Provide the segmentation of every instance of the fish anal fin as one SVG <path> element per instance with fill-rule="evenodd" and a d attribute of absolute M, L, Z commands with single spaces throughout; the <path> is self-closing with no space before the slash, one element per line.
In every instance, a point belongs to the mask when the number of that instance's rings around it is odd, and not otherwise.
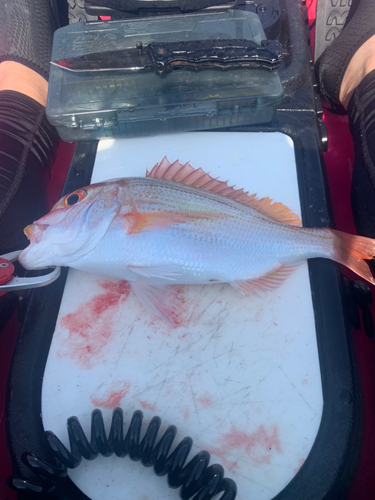
<path fill-rule="evenodd" d="M 286 266 L 287 265 L 282 265 L 266 274 L 258 278 L 254 279 L 239 281 L 235 281 L 230 283 L 236 290 L 243 294 L 249 294 L 258 295 L 262 292 L 270 291 L 275 289 L 279 287 L 297 268 L 299 264 Z"/>
<path fill-rule="evenodd" d="M 159 211 L 151 211 L 142 213 L 136 212 L 132 212 L 122 216 L 125 221 L 125 229 L 128 234 L 136 234 L 141 232 L 161 229 L 198 220 L 212 220 L 224 216 L 218 214 L 207 212 Z"/>
<path fill-rule="evenodd" d="M 147 280 L 139 279 L 130 283 L 135 294 L 143 306 L 152 316 L 156 316 L 169 325 L 173 327 L 177 327 L 181 324 L 179 302 L 177 288 L 169 285 L 166 286 L 150 284 Z"/>
<path fill-rule="evenodd" d="M 165 156 L 162 161 L 154 166 L 151 172 L 146 171 L 146 177 L 167 180 L 181 183 L 187 186 L 202 189 L 238 202 L 253 208 L 265 216 L 275 221 L 299 227 L 302 225 L 300 218 L 287 207 L 281 203 L 275 202 L 269 198 L 259 198 L 254 194 L 250 195 L 242 189 L 236 189 L 228 185 L 228 181 L 224 182 L 217 179 L 204 172 L 201 168 L 195 169 L 188 163 L 183 165 L 177 160 L 171 164 Z"/>

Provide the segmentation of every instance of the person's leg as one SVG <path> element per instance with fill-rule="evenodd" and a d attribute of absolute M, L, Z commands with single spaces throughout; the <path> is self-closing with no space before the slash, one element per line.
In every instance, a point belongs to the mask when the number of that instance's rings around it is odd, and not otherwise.
<path fill-rule="evenodd" d="M 45 108 L 47 96 L 49 67 L 52 47 L 53 33 L 57 25 L 51 7 L 51 0 L 36 0 L 32 2 L 28 0 L 0 0 L 2 15 L 0 26 L 0 236 L 0 254 L 22 248 L 28 243 L 23 233 L 23 228 L 47 212 L 47 184 L 59 141 L 56 131 L 48 122 L 45 115 Z"/>
<path fill-rule="evenodd" d="M 337 112 L 343 111 L 348 113 L 350 130 L 353 137 L 355 157 L 352 185 L 352 204 L 354 220 L 359 234 L 375 238 L 375 2 L 371 0 L 358 0 L 353 2 L 346 25 L 341 33 L 326 50 L 316 64 L 316 68 L 319 86 L 327 106 Z"/>
<path fill-rule="evenodd" d="M 47 186 L 52 165 L 55 159 L 59 139 L 55 129 L 48 123 L 45 113 L 48 85 L 48 77 L 53 35 L 56 24 L 52 13 L 50 0 L 0 0 L 1 17 L 0 28 L 0 255 L 15 250 L 24 248 L 27 244 L 27 240 L 23 233 L 23 228 L 43 215 L 48 211 L 47 195 Z M 18 304 L 18 297 L 11 292 L 0 297 L 0 332 Z"/>
<path fill-rule="evenodd" d="M 331 43 L 315 63 L 315 69 L 319 87 L 324 105 L 336 113 L 345 113 L 345 107 L 342 102 L 342 85 L 348 77 L 349 65 L 354 72 L 354 78 L 357 86 L 368 70 L 365 65 L 372 65 L 374 58 L 372 51 L 374 46 L 375 24 L 375 4 L 374 0 L 353 0 L 343 29 L 339 36 Z"/>
<path fill-rule="evenodd" d="M 27 245 L 27 239 L 23 233 L 23 228 L 48 212 L 47 189 L 51 168 L 55 158 L 59 139 L 55 130 L 46 119 L 44 106 L 25 94 L 11 90 L 2 90 L 0 96 L 0 254 L 23 248 Z"/>
<path fill-rule="evenodd" d="M 4 61 L 0 63 L 0 92 L 6 90 L 11 90 L 26 95 L 45 107 L 46 106 L 48 86 L 48 81 L 38 73 L 26 66 L 20 63 L 12 61 Z"/>
<path fill-rule="evenodd" d="M 350 128 L 353 138 L 355 154 L 355 158 L 352 183 L 352 204 L 354 221 L 358 232 L 366 236 L 375 237 L 375 68 L 368 73 L 357 87 L 353 91 L 347 107 Z"/>
<path fill-rule="evenodd" d="M 375 35 L 373 35 L 356 51 L 347 67 L 342 79 L 339 92 L 339 101 L 347 111 L 349 102 L 354 91 L 368 74 L 375 69 Z M 375 17 L 374 19 L 374 25 L 375 23 Z"/>
<path fill-rule="evenodd" d="M 53 13 L 50 0 L 0 0 L 1 17 L 0 28 L 0 62 L 7 61 L 12 61 L 17 62 L 31 69 L 48 81 L 49 69 L 49 65 L 51 53 L 53 34 L 57 26 L 57 21 Z"/>

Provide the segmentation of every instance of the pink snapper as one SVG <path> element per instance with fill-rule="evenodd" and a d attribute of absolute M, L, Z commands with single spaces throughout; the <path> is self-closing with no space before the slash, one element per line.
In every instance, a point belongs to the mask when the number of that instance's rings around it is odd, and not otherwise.
<path fill-rule="evenodd" d="M 68 266 L 83 271 L 129 281 L 133 290 L 145 308 L 152 314 L 173 325 L 177 325 L 176 294 L 174 284 L 199 284 L 228 283 L 241 293 L 256 293 L 274 289 L 283 283 L 303 259 L 322 257 L 341 263 L 371 283 L 375 282 L 364 259 L 372 259 L 375 254 L 375 240 L 328 229 L 302 228 L 300 219 L 285 206 L 266 198 L 260 199 L 241 190 L 237 190 L 223 182 L 213 178 L 200 169 L 196 170 L 188 164 L 182 165 L 177 161 L 172 164 L 165 158 L 142 178 L 123 178 L 91 185 L 67 195 L 54 205 L 50 213 L 24 229 L 31 242 L 18 259 L 26 269 L 38 269 L 50 266 Z"/>

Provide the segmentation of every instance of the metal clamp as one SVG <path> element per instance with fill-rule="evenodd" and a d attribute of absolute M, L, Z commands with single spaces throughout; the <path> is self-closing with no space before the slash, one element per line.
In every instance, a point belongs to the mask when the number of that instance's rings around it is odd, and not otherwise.
<path fill-rule="evenodd" d="M 20 250 L 9 253 L 0 256 L 0 276 L 3 270 L 3 279 L 0 278 L 0 282 L 4 282 L 0 286 L 0 293 L 4 292 L 24 290 L 29 289 L 42 287 L 50 284 L 58 278 L 61 272 L 61 267 L 54 267 L 51 272 L 42 276 L 30 277 L 12 277 L 14 269 L 14 267 L 11 263 L 17 260 L 22 251 L 23 250 Z"/>

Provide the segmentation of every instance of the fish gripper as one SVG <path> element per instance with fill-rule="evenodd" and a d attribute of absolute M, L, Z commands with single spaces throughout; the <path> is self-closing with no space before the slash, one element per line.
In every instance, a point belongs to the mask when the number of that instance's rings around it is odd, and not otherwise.
<path fill-rule="evenodd" d="M 235 500 L 237 492 L 236 484 L 232 479 L 224 477 L 224 468 L 218 464 L 209 465 L 211 455 L 205 450 L 198 452 L 186 465 L 185 463 L 192 447 L 193 441 L 190 437 L 184 437 L 171 454 L 170 451 L 178 429 L 171 424 L 156 443 L 157 437 L 161 424 L 161 419 L 156 416 L 152 418 L 141 442 L 140 438 L 143 419 L 143 413 L 138 410 L 134 412 L 127 432 L 124 438 L 124 420 L 122 408 L 115 408 L 113 412 L 109 435 L 106 434 L 102 412 L 98 409 L 93 410 L 91 417 L 91 436 L 88 440 L 77 417 L 73 416 L 66 420 L 70 446 L 70 452 L 53 432 L 47 430 L 44 435 L 53 453 L 53 463 L 42 460 L 31 453 L 24 455 L 23 460 L 41 481 L 34 482 L 21 478 L 13 478 L 13 487 L 20 489 L 26 489 L 41 493 L 48 493 L 54 490 L 59 479 L 67 476 L 67 469 L 73 469 L 79 466 L 83 458 L 93 461 L 99 454 L 107 458 L 114 453 L 119 457 L 129 456 L 131 460 L 141 462 L 144 467 L 152 467 L 157 476 L 167 476 L 169 488 L 180 488 L 179 495 L 182 500 L 210 500 L 221 492 L 220 500 Z"/>

